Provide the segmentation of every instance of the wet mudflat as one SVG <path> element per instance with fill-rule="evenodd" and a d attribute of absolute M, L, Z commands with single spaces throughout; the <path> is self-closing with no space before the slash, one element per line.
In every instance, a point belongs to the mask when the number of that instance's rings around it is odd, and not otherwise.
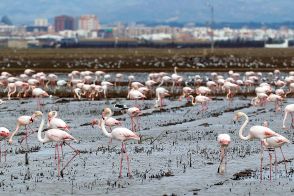
<path fill-rule="evenodd" d="M 166 100 L 164 110 L 154 109 L 154 100 L 137 101 L 143 113 L 140 119 L 138 134 L 142 135 L 142 143 L 131 141 L 127 143 L 127 148 L 131 161 L 131 166 L 133 178 L 128 178 L 126 165 L 124 161 L 123 178 L 119 180 L 119 164 L 120 142 L 114 141 L 109 145 L 109 139 L 104 136 L 98 127 L 80 126 L 96 118 L 100 118 L 102 109 L 107 106 L 111 107 L 116 103 L 126 104 L 130 106 L 134 105 L 135 101 L 120 99 L 112 99 L 100 101 L 78 101 L 71 99 L 45 99 L 44 114 L 51 110 L 57 110 L 60 117 L 71 126 L 71 134 L 80 140 L 78 143 L 71 142 L 72 146 L 78 148 L 81 152 L 64 171 L 64 177 L 58 177 L 54 160 L 54 144 L 42 144 L 37 141 L 37 132 L 29 138 L 28 143 L 32 150 L 29 154 L 29 164 L 25 166 L 25 155 L 23 151 L 25 145 L 21 146 L 17 141 L 21 136 L 15 137 L 14 143 L 8 147 L 7 162 L 1 162 L 0 183 L 0 193 L 37 195 L 44 194 L 75 194 L 144 195 L 211 195 L 215 194 L 220 195 L 234 194 L 239 195 L 275 195 L 279 194 L 288 195 L 293 195 L 294 189 L 293 177 L 294 169 L 294 146 L 290 144 L 283 147 L 284 152 L 287 159 L 287 175 L 283 163 L 279 163 L 271 181 L 269 179 L 269 157 L 266 151 L 264 155 L 264 179 L 260 183 L 259 176 L 259 160 L 260 144 L 259 140 L 251 141 L 243 141 L 239 139 L 238 134 L 239 129 L 245 120 L 233 121 L 234 112 L 240 110 L 248 114 L 250 121 L 245 130 L 247 135 L 248 128 L 253 125 L 261 125 L 265 120 L 269 121 L 270 128 L 286 137 L 292 142 L 294 134 L 293 130 L 282 130 L 283 112 L 274 112 L 274 106 L 270 103 L 264 108 L 251 107 L 249 98 L 235 98 L 231 106 L 221 97 L 209 103 L 208 111 L 200 113 L 200 106 L 193 106 L 177 100 Z M 36 109 L 36 103 L 34 99 L 25 99 L 21 100 L 12 100 L 0 106 L 0 125 L 14 131 L 17 117 L 21 115 L 31 115 Z M 222 176 L 217 173 L 219 162 L 219 146 L 216 140 L 219 133 L 229 133 L 232 139 L 228 152 L 227 172 Z M 130 128 L 131 124 L 129 116 L 117 110 L 114 117 L 124 122 L 123 126 Z M 64 147 L 65 161 L 73 155 L 70 148 Z M 294 103 L 294 99 L 290 98 L 283 102 L 283 106 Z M 33 129 L 37 130 L 40 120 L 33 124 Z M 277 150 L 278 160 L 282 160 L 281 153 Z M 290 126 L 290 118 L 287 125 Z"/>

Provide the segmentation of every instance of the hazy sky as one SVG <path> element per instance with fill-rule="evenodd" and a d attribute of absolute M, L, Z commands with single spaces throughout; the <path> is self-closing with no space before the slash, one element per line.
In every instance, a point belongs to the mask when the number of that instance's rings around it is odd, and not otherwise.
<path fill-rule="evenodd" d="M 209 20 L 210 14 L 209 8 L 206 0 L 0 0 L 0 15 L 8 15 L 13 22 L 18 24 L 25 23 L 32 23 L 33 19 L 39 17 L 53 18 L 55 15 L 66 14 L 76 16 L 89 13 L 96 14 L 102 23 L 107 22 L 121 21 L 125 22 L 140 21 L 164 21 L 205 22 Z M 214 3 L 215 11 L 215 21 L 238 22 L 246 22 L 250 21 L 263 22 L 271 22 L 294 21 L 294 0 L 209 0 Z"/>

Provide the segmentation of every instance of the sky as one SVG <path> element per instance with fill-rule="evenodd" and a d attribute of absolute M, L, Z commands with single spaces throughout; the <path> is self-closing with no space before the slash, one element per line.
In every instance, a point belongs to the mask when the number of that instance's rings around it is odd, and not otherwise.
<path fill-rule="evenodd" d="M 11 19 L 14 24 L 32 24 L 35 18 L 44 17 L 50 19 L 54 18 L 54 16 L 63 14 L 75 16 L 86 14 L 95 14 L 102 23 L 111 23 L 119 21 L 128 23 L 137 21 L 160 22 L 196 22 L 207 22 L 210 17 L 209 3 L 214 5 L 215 17 L 215 22 L 281 22 L 294 20 L 294 0 L 0 0 L 0 16 L 7 15 Z"/>

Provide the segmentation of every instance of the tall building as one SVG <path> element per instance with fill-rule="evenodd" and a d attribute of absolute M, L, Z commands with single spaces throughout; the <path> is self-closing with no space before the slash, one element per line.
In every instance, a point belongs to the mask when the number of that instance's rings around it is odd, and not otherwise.
<path fill-rule="evenodd" d="M 42 18 L 38 18 L 34 20 L 34 26 L 43 26 L 41 27 L 45 26 L 48 26 L 48 19 Z"/>
<path fill-rule="evenodd" d="M 94 15 L 82 15 L 84 16 L 80 16 L 79 21 L 79 29 L 86 30 L 98 30 L 99 28 L 99 23 L 97 17 Z"/>
<path fill-rule="evenodd" d="M 74 18 L 70 16 L 63 15 L 61 16 L 56 16 L 54 21 L 55 31 L 57 32 L 65 30 L 74 30 Z"/>

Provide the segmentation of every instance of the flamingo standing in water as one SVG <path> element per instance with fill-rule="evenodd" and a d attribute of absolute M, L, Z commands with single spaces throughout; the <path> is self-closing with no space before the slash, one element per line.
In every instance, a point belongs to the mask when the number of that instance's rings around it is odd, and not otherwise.
<path fill-rule="evenodd" d="M 40 88 L 33 88 L 32 95 L 37 98 L 37 105 L 40 110 L 41 108 L 41 98 L 43 97 L 47 97 L 49 96 L 47 92 Z"/>
<path fill-rule="evenodd" d="M 45 123 L 45 119 L 43 118 L 39 127 L 38 132 L 38 139 L 41 143 L 56 142 L 55 147 L 55 160 L 56 158 L 56 152 L 57 154 L 57 162 L 58 176 L 60 176 L 60 173 L 63 178 L 63 171 L 74 158 L 79 154 L 80 154 L 80 151 L 72 147 L 68 142 L 69 141 L 74 141 L 78 142 L 78 140 L 76 139 L 67 132 L 64 131 L 59 129 L 50 129 L 45 132 L 45 135 L 43 139 L 42 136 L 42 131 Z M 60 169 L 60 157 L 58 145 L 60 144 L 61 151 L 62 149 L 62 144 L 66 144 L 67 145 L 72 149 L 73 149 L 75 153 L 73 157 L 65 164 L 61 170 Z"/>
<path fill-rule="evenodd" d="M 26 139 L 26 144 L 27 142 L 27 137 L 30 135 L 34 133 L 34 131 L 30 128 L 29 124 L 32 124 L 34 121 L 36 119 L 40 116 L 42 116 L 42 112 L 39 111 L 35 111 L 32 116 L 20 116 L 17 120 L 17 125 L 15 131 L 10 135 L 9 139 L 9 143 L 12 144 L 14 135 L 18 132 L 21 126 L 24 126 L 25 128 L 25 135 L 22 139 L 21 142 L 21 144 L 23 140 Z M 28 132 L 27 125 L 31 130 L 32 132 L 30 133 Z"/>
<path fill-rule="evenodd" d="M 169 94 L 168 90 L 164 89 L 166 88 L 161 87 L 157 87 L 156 90 L 156 101 L 155 105 L 156 109 L 159 105 L 160 109 L 161 110 L 163 106 L 163 100 L 165 96 L 169 96 Z M 160 105 L 157 104 L 160 103 Z"/>
<path fill-rule="evenodd" d="M 261 143 L 260 163 L 260 180 L 262 180 L 262 171 L 263 165 L 262 167 L 263 155 L 263 148 L 265 139 L 275 136 L 280 136 L 279 134 L 273 131 L 267 127 L 263 126 L 255 125 L 257 126 L 252 126 L 249 131 L 249 133 L 247 136 L 243 136 L 243 131 L 247 124 L 248 124 L 249 120 L 248 116 L 244 113 L 239 111 L 235 115 L 235 120 L 237 120 L 241 118 L 241 117 L 245 117 L 245 121 L 243 125 L 241 127 L 239 131 L 239 135 L 240 139 L 245 140 L 260 139 Z"/>
<path fill-rule="evenodd" d="M 1 141 L 2 141 L 8 138 L 10 134 L 10 132 L 7 128 L 3 127 L 0 127 L 0 161 L 1 163 L 2 151 L 1 147 L 2 147 Z M 6 142 L 4 142 L 5 144 L 5 150 L 3 151 L 5 159 L 6 162 L 6 153 L 7 155 L 6 150 Z"/>
<path fill-rule="evenodd" d="M 70 128 L 62 119 L 58 118 L 57 119 L 58 112 L 56 111 L 52 111 L 48 113 L 48 124 L 47 122 L 48 128 L 59 129 L 61 129 L 67 131 L 69 131 L 69 127 Z"/>
<path fill-rule="evenodd" d="M 110 132 L 112 132 L 112 128 L 113 126 L 117 126 L 122 125 L 122 122 L 115 119 L 116 118 L 111 117 L 113 114 L 110 108 L 105 108 L 102 113 L 102 116 L 107 118 L 106 119 L 105 122 L 106 126 L 108 126 L 110 130 Z M 91 123 L 93 128 L 94 125 L 98 125 L 101 126 L 101 120 L 94 119 Z M 109 143 L 110 145 L 112 141 L 112 138 L 110 138 Z"/>
<path fill-rule="evenodd" d="M 127 109 L 127 113 L 130 117 L 131 121 L 132 131 L 137 131 L 135 130 L 139 129 L 140 125 L 139 127 L 139 115 L 141 114 L 141 110 L 139 108 L 135 107 L 132 107 Z M 135 119 L 136 117 L 136 121 Z"/>
<path fill-rule="evenodd" d="M 198 95 L 194 98 L 191 94 L 189 97 L 191 97 L 192 101 L 192 105 L 197 105 L 195 104 L 200 103 L 201 105 L 201 112 L 205 111 L 208 109 L 208 105 L 207 107 L 209 101 L 211 101 L 211 99 L 210 98 L 206 96 Z"/>
<path fill-rule="evenodd" d="M 274 102 L 275 104 L 275 112 L 277 112 L 281 110 L 280 105 L 283 100 L 284 99 L 280 96 L 275 94 L 271 94 L 267 97 L 267 101 L 270 102 Z"/>
<path fill-rule="evenodd" d="M 282 146 L 285 144 L 290 143 L 290 141 L 288 139 L 281 135 L 277 135 L 279 136 L 275 136 L 265 139 L 264 140 L 264 147 L 269 151 L 270 161 L 270 178 L 271 180 L 272 168 L 272 158 L 271 151 L 273 148 L 275 155 L 275 173 L 277 173 L 277 163 L 276 148 L 280 148 L 281 154 L 282 154 L 285 166 L 285 170 L 287 174 L 287 168 L 286 159 L 282 150 Z M 263 125 L 263 126 L 268 127 L 269 125 L 267 121 L 265 121 Z"/>
<path fill-rule="evenodd" d="M 102 117 L 101 124 L 101 129 L 104 135 L 108 137 L 122 142 L 121 152 L 120 167 L 119 178 L 123 177 L 122 176 L 122 170 L 123 154 L 125 154 L 127 162 L 128 168 L 128 175 L 130 178 L 132 177 L 130 167 L 129 161 L 129 157 L 126 150 L 126 146 L 125 142 L 128 140 L 140 140 L 140 137 L 130 130 L 124 127 L 118 127 L 114 129 L 113 129 L 111 133 L 107 132 L 105 125 L 107 117 L 106 118 Z"/>
<path fill-rule="evenodd" d="M 220 160 L 220 164 L 218 168 L 218 173 L 223 174 L 224 174 L 227 162 L 226 158 L 227 156 L 227 148 L 231 141 L 231 139 L 229 135 L 227 134 L 219 134 L 217 138 L 217 140 L 221 147 Z"/>
<path fill-rule="evenodd" d="M 286 106 L 285 109 L 285 113 L 283 121 L 283 129 L 286 129 L 285 123 L 287 118 L 287 115 L 290 114 L 291 116 L 291 128 L 294 128 L 294 120 L 293 116 L 294 112 L 294 104 L 290 104 Z"/>

